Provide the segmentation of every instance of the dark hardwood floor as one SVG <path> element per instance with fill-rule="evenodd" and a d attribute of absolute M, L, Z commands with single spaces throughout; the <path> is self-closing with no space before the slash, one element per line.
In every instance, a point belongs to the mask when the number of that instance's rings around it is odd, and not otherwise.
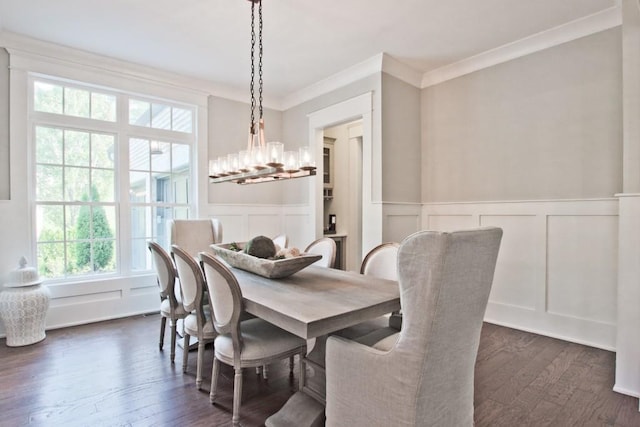
<path fill-rule="evenodd" d="M 211 406 L 208 396 L 212 351 L 207 351 L 204 390 L 195 389 L 196 352 L 190 352 L 188 374 L 181 373 L 181 349 L 177 350 L 175 366 L 169 363 L 168 333 L 164 351 L 158 351 L 159 315 L 147 315 L 49 331 L 45 341 L 27 347 L 9 348 L 0 340 L 0 426 L 230 426 L 233 371 L 227 367 L 222 368 L 219 405 Z M 609 352 L 485 323 L 476 368 L 475 412 L 476 426 L 584 426 L 591 425 L 640 426 L 639 400 L 612 392 L 615 355 Z M 296 389 L 297 379 L 289 378 L 287 360 L 270 367 L 268 380 L 263 380 L 250 369 L 245 374 L 241 424 L 247 426 L 261 426 L 269 415 L 277 411 Z"/>

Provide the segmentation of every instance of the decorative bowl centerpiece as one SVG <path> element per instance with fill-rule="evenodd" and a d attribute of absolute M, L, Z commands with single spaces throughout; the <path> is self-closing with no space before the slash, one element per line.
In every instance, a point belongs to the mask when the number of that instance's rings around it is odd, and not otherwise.
<path fill-rule="evenodd" d="M 321 255 L 302 253 L 298 255 L 287 258 L 271 259 L 257 257 L 249 254 L 244 251 L 246 243 L 231 243 L 227 244 L 216 244 L 210 245 L 213 251 L 231 266 L 237 268 L 268 278 L 283 278 L 291 275 L 303 269 L 321 259 Z"/>

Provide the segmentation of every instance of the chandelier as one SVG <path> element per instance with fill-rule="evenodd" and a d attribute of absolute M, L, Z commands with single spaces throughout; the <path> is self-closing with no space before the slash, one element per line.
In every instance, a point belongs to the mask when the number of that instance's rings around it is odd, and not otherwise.
<path fill-rule="evenodd" d="M 315 175 L 317 170 L 309 147 L 302 147 L 297 151 L 285 151 L 282 142 L 266 142 L 262 103 L 263 81 L 262 63 L 263 53 L 262 31 L 263 25 L 261 0 L 249 0 L 251 4 L 251 72 L 250 89 L 251 111 L 247 148 L 236 153 L 232 153 L 209 161 L 209 176 L 211 183 L 232 182 L 240 184 L 245 184 L 276 181 Z M 259 24 L 258 35 L 258 104 L 259 120 L 255 121 L 256 98 L 254 89 L 256 36 L 255 27 L 255 8 L 258 4 L 258 20 Z"/>

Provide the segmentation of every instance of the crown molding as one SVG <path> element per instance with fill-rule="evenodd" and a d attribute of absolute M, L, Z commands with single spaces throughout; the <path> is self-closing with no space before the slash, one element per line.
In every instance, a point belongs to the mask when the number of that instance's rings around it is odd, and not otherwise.
<path fill-rule="evenodd" d="M 422 74 L 409 66 L 399 61 L 386 53 L 382 52 L 372 57 L 311 85 L 287 95 L 282 99 L 281 110 L 285 110 L 296 106 L 376 73 L 384 72 L 418 88 L 421 87 Z"/>
<path fill-rule="evenodd" d="M 383 52 L 382 71 L 399 79 L 417 88 L 421 88 L 422 78 L 423 74 L 415 69 L 387 54 Z"/>
<path fill-rule="evenodd" d="M 12 54 L 59 64 L 64 64 L 123 76 L 135 79 L 139 79 L 179 89 L 203 96 L 211 95 L 248 104 L 248 94 L 246 90 L 205 80 L 166 71 L 73 48 L 64 46 L 14 33 L 0 30 L 0 47 L 4 47 Z M 279 109 L 281 103 L 279 99 L 266 98 L 262 101 L 265 107 Z"/>
<path fill-rule="evenodd" d="M 300 90 L 294 92 L 286 96 L 282 100 L 281 109 L 286 110 L 293 107 L 347 85 L 353 82 L 381 71 L 382 67 L 384 54 L 381 53 L 315 83 Z"/>
<path fill-rule="evenodd" d="M 533 35 L 482 53 L 425 73 L 422 78 L 421 88 L 425 88 L 448 80 L 521 57 L 564 43 L 621 25 L 622 23 L 621 8 L 619 2 L 615 6 L 585 17 Z"/>

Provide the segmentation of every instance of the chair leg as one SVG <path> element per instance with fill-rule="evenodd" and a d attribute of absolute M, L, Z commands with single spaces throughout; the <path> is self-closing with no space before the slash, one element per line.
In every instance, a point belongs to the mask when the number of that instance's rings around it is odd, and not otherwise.
<path fill-rule="evenodd" d="M 268 365 L 264 364 L 262 368 L 263 379 L 267 380 L 268 378 Z"/>
<path fill-rule="evenodd" d="M 239 420 L 240 418 L 239 413 L 241 404 L 242 390 L 242 381 L 243 383 L 242 374 L 242 368 L 235 368 L 234 386 L 233 409 L 232 422 L 234 426 L 239 425 Z"/>
<path fill-rule="evenodd" d="M 186 333 L 184 333 L 183 344 L 183 372 L 184 374 L 187 370 L 188 357 L 190 341 L 190 335 Z"/>
<path fill-rule="evenodd" d="M 217 397 L 217 381 L 219 373 L 219 365 L 220 363 L 218 359 L 214 357 L 212 371 L 211 385 L 210 390 L 210 401 L 213 405 Z"/>
<path fill-rule="evenodd" d="M 299 390 L 302 391 L 304 387 L 306 379 L 306 364 L 304 360 L 304 356 L 302 352 L 300 355 L 299 353 Z"/>
<path fill-rule="evenodd" d="M 199 391 L 202 385 L 202 371 L 204 360 L 203 362 L 205 350 L 205 343 L 204 339 L 199 339 L 198 344 L 197 367 L 196 382 L 196 386 Z"/>
<path fill-rule="evenodd" d="M 290 376 L 293 376 L 294 366 L 294 355 L 290 356 L 289 361 Z"/>
<path fill-rule="evenodd" d="M 171 348 L 170 359 L 172 364 L 174 364 L 175 360 L 176 337 L 177 333 L 177 327 L 175 319 L 171 319 L 170 321 L 171 335 Z"/>
<path fill-rule="evenodd" d="M 159 345 L 159 350 L 163 350 L 164 338 L 166 322 L 167 318 L 163 316 L 161 318 L 160 334 Z"/>

